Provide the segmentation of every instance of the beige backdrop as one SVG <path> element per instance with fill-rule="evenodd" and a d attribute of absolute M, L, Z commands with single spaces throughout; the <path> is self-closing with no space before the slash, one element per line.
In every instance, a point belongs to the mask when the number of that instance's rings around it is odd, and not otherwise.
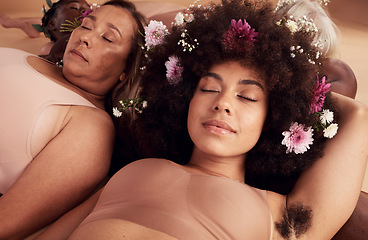
<path fill-rule="evenodd" d="M 341 36 L 340 51 L 336 57 L 341 59 L 349 64 L 355 73 L 358 81 L 358 90 L 356 99 L 368 105 L 368 82 L 367 78 L 368 74 L 368 0 L 330 0 L 329 9 L 331 14 L 341 31 Z M 0 47 L 12 47 L 24 50 L 36 54 L 42 45 L 48 42 L 47 38 L 42 37 L 31 39 L 26 36 L 21 30 L 15 29 L 6 29 L 0 26 Z M 41 13 L 42 5 L 46 5 L 46 0 L 0 0 L 0 12 L 5 13 L 12 17 L 42 17 Z M 194 2 L 194 0 L 166 0 L 169 2 L 179 4 L 184 6 L 188 6 Z M 365 181 L 363 185 L 363 190 L 368 191 L 368 168 L 367 168 Z M 103 3 L 105 0 L 93 0 L 89 3 Z M 201 0 L 200 3 L 204 4 L 210 1 L 209 0 Z M 133 0 L 133 2 L 141 1 L 143 0 Z M 161 2 L 158 0 L 151 0 L 157 2 Z M 275 3 L 275 0 L 270 0 Z"/>

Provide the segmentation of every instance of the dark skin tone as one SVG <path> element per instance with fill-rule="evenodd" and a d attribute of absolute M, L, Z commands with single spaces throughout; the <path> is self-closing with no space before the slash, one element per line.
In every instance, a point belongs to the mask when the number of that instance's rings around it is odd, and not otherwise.
<path fill-rule="evenodd" d="M 59 39 L 63 36 L 71 34 L 69 33 L 71 32 L 60 32 L 61 23 L 62 24 L 64 24 L 66 20 L 68 20 L 73 22 L 81 16 L 83 12 L 90 8 L 90 6 L 86 1 L 82 0 L 67 0 L 62 3 L 62 5 L 58 6 L 54 16 L 50 21 L 47 27 L 52 35 L 58 40 Z"/>

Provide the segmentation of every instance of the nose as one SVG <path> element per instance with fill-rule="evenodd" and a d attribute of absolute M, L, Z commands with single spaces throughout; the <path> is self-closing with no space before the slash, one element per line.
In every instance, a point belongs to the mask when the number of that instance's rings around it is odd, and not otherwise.
<path fill-rule="evenodd" d="M 88 47 L 92 46 L 91 45 L 92 40 L 93 38 L 91 29 L 90 31 L 84 33 L 80 35 L 79 39 L 81 43 L 87 46 Z"/>
<path fill-rule="evenodd" d="M 223 94 L 219 95 L 215 102 L 213 106 L 213 111 L 220 112 L 220 113 L 223 112 L 228 115 L 231 115 L 233 111 L 232 112 L 232 107 L 231 98 L 228 96 L 224 95 L 226 94 L 221 95 Z"/>

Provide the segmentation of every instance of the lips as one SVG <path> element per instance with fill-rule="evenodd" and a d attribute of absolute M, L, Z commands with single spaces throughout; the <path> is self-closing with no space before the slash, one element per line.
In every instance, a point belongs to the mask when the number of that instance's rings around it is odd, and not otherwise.
<path fill-rule="evenodd" d="M 85 61 L 88 62 L 86 58 L 85 58 L 83 54 L 75 49 L 72 49 L 71 52 L 73 54 Z"/>
<path fill-rule="evenodd" d="M 227 122 L 220 120 L 208 120 L 202 123 L 202 124 L 204 127 L 212 132 L 222 134 L 236 133 L 236 132 Z"/>

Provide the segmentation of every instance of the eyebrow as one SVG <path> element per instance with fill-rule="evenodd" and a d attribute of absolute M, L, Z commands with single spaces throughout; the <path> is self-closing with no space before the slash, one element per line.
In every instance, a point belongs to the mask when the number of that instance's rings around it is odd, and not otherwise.
<path fill-rule="evenodd" d="M 254 85 L 258 87 L 263 91 L 264 91 L 264 88 L 262 84 L 255 80 L 249 79 L 241 79 L 239 82 L 239 84 L 246 85 Z M 223 80 L 223 79 L 219 74 L 212 72 L 208 72 L 204 74 L 203 77 L 211 77 L 222 82 Z"/>
<path fill-rule="evenodd" d="M 116 26 L 111 23 L 107 23 L 108 27 L 114 29 L 120 36 L 121 38 L 122 36 L 122 35 L 120 31 Z M 92 21 L 96 21 L 97 20 L 95 16 L 91 15 L 87 15 L 86 18 L 88 18 L 92 20 Z"/>

